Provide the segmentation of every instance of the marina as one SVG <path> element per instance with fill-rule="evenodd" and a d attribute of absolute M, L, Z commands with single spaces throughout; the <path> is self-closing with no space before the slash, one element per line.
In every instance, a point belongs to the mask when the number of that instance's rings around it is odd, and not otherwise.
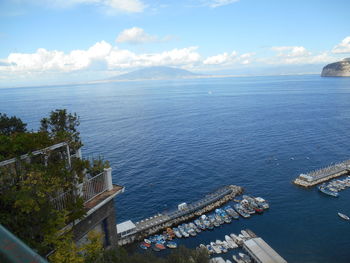
<path fill-rule="evenodd" d="M 305 174 L 303 173 L 301 174 L 293 181 L 296 185 L 304 187 L 311 187 L 316 185 L 330 180 L 334 178 L 335 178 L 349 174 L 350 168 L 350 160 L 346 160 L 346 161 L 339 163 L 320 169 Z"/>
<path fill-rule="evenodd" d="M 211 230 L 223 224 L 229 224 L 234 220 L 238 220 L 240 216 L 247 218 L 256 213 L 261 214 L 265 210 L 269 208 L 268 202 L 264 199 L 260 197 L 255 197 L 244 195 L 242 200 L 235 199 L 234 209 L 231 205 L 223 205 L 227 202 L 239 194 L 243 192 L 242 188 L 235 186 L 230 186 L 221 188 L 212 194 L 208 195 L 203 199 L 189 205 L 185 203 L 179 204 L 177 210 L 169 213 L 159 214 L 151 218 L 135 223 L 129 220 L 117 225 L 118 234 L 120 238 L 119 245 L 124 245 L 132 243 L 136 241 L 144 241 L 139 245 L 143 249 L 151 248 L 154 250 L 155 245 L 159 243 L 165 245 L 169 248 L 176 248 L 176 242 L 168 246 L 169 242 L 176 238 L 183 238 L 194 237 L 198 235 L 203 231 L 207 230 Z M 145 222 L 149 227 L 145 229 L 139 225 Z M 160 233 L 156 235 L 153 234 Z"/>
<path fill-rule="evenodd" d="M 205 231 L 210 231 L 224 224 L 230 224 L 234 220 L 239 220 L 239 215 L 229 204 L 216 209 L 208 214 L 203 214 L 195 219 L 191 222 L 183 223 L 174 227 L 168 227 L 161 233 L 148 236 L 139 243 L 139 247 L 144 250 L 149 249 L 158 252 L 167 249 L 172 249 L 177 248 L 179 241 L 176 239 L 195 237 Z M 201 244 L 196 249 L 205 249 L 211 255 L 226 253 L 230 250 L 234 250 L 240 248 L 241 251 L 245 241 L 258 237 L 250 229 L 240 231 L 237 235 L 233 234 L 226 234 L 222 240 L 217 239 L 209 244 Z M 265 210 L 269 208 L 267 201 L 260 197 L 255 197 L 244 195 L 242 200 L 236 200 L 241 204 L 246 204 L 240 208 L 247 213 L 246 209 Z"/>
<path fill-rule="evenodd" d="M 183 222 L 185 222 L 211 211 L 223 205 L 237 196 L 243 193 L 243 188 L 235 185 L 228 185 L 220 188 L 214 192 L 197 201 L 190 204 L 184 203 L 179 204 L 177 209 L 170 210 L 145 219 L 135 223 L 129 220 L 117 225 L 117 232 L 119 237 L 118 244 L 123 245 L 130 244 L 136 241 L 142 240 L 146 237 L 166 229 L 172 226 L 178 225 Z"/>

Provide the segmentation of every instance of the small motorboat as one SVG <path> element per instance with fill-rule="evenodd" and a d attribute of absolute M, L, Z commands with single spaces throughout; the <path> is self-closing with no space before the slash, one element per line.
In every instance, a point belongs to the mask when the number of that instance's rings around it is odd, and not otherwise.
<path fill-rule="evenodd" d="M 148 239 L 144 239 L 144 242 L 148 244 L 149 244 L 153 243 Z"/>
<path fill-rule="evenodd" d="M 339 213 L 338 211 L 338 216 L 346 220 L 350 220 L 350 218 L 346 215 L 342 213 Z"/>
<path fill-rule="evenodd" d="M 151 244 L 144 242 L 142 242 L 140 246 L 143 246 L 148 248 L 151 247 Z"/>
<path fill-rule="evenodd" d="M 229 247 L 233 249 L 238 247 L 236 243 L 232 240 L 232 238 L 227 235 L 225 235 L 225 239 L 229 246 Z"/>
<path fill-rule="evenodd" d="M 210 245 L 216 254 L 218 254 L 222 253 L 222 251 L 220 247 L 221 246 L 218 246 L 215 242 L 211 242 Z"/>
<path fill-rule="evenodd" d="M 181 238 L 182 236 L 178 228 L 173 228 L 174 234 L 175 234 L 177 238 Z"/>
<path fill-rule="evenodd" d="M 163 250 L 167 248 L 161 243 L 156 243 L 155 246 L 157 248 L 161 250 Z"/>
<path fill-rule="evenodd" d="M 141 243 L 140 246 L 141 249 L 147 250 L 148 248 L 148 246 L 144 245 L 147 243 Z"/>
<path fill-rule="evenodd" d="M 212 245 L 207 245 L 206 248 L 208 250 L 209 254 L 211 254 L 215 253 L 215 252 L 211 246 Z"/>
<path fill-rule="evenodd" d="M 235 262 L 240 263 L 246 263 L 237 255 L 233 255 L 232 257 Z"/>
<path fill-rule="evenodd" d="M 235 243 L 240 246 L 243 244 L 244 240 L 238 236 L 232 233 L 231 235 L 230 233 L 230 236 Z"/>
<path fill-rule="evenodd" d="M 166 242 L 168 243 L 166 244 L 168 248 L 173 248 L 171 249 L 177 248 L 177 243 L 172 241 L 168 241 L 170 242 Z"/>
<path fill-rule="evenodd" d="M 239 253 L 239 255 L 243 261 L 247 263 L 251 263 L 252 262 L 250 257 L 243 253 Z"/>
<path fill-rule="evenodd" d="M 157 248 L 159 247 L 153 246 L 152 245 L 152 250 L 158 252 L 162 249 Z"/>

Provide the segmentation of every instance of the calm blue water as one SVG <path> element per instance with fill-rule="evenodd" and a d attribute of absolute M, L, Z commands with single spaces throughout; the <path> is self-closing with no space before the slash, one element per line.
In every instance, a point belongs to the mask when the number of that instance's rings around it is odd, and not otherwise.
<path fill-rule="evenodd" d="M 323 196 L 314 189 L 308 190 L 297 188 L 290 182 L 299 174 L 350 157 L 350 78 L 321 78 L 317 76 L 285 76 L 281 77 L 257 77 L 172 81 L 160 81 L 100 84 L 94 85 L 0 89 L 0 112 L 21 117 L 33 129 L 38 128 L 40 119 L 56 108 L 66 108 L 81 115 L 81 134 L 85 144 L 84 155 L 101 154 L 112 163 L 114 182 L 126 186 L 126 192 L 116 199 L 118 222 L 130 219 L 136 221 L 177 205 L 181 202 L 195 200 L 222 185 L 235 184 L 243 186 L 248 193 L 261 196 L 269 200 L 271 209 L 263 215 L 233 223 L 183 242 L 190 247 L 224 237 L 225 233 L 236 232 L 244 228 L 250 228 L 265 240 L 289 262 L 350 262 L 350 224 L 337 217 L 338 210 L 350 215 L 350 190 L 343 191 L 339 199 Z"/>

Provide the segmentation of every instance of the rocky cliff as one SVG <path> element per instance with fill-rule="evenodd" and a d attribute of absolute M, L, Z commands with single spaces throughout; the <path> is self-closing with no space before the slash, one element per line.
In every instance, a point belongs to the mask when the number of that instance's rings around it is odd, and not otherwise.
<path fill-rule="evenodd" d="M 321 74 L 322 77 L 350 77 L 350 58 L 346 58 L 341 61 L 329 64 L 324 67 Z"/>

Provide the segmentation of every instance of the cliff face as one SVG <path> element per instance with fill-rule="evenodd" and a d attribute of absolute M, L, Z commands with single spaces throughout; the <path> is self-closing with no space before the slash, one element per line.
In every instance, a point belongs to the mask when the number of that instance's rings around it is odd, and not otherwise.
<path fill-rule="evenodd" d="M 321 75 L 323 77 L 350 77 L 350 58 L 349 58 L 344 59 L 344 60 L 326 65 L 323 69 Z"/>

